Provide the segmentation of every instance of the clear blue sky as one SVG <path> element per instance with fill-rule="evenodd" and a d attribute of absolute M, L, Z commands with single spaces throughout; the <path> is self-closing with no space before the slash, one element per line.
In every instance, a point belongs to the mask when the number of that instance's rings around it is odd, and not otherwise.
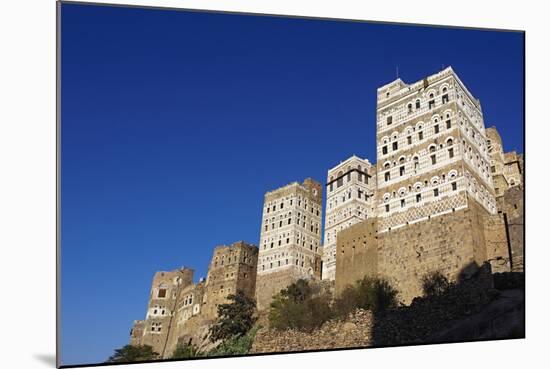
<path fill-rule="evenodd" d="M 62 236 L 62 364 L 95 363 L 105 361 L 114 349 L 127 343 L 132 322 L 145 316 L 151 278 L 156 270 L 169 270 L 185 265 L 196 269 L 196 279 L 205 275 L 213 246 L 243 239 L 258 244 L 264 191 L 310 176 L 323 182 L 328 169 L 354 153 L 375 162 L 375 88 L 394 80 L 396 65 L 404 82 L 414 82 L 451 64 L 472 93 L 481 100 L 487 127 L 495 123 L 503 136 L 505 149 L 523 152 L 523 35 L 519 33 L 388 25 L 366 23 L 75 5 L 62 6 Z"/>

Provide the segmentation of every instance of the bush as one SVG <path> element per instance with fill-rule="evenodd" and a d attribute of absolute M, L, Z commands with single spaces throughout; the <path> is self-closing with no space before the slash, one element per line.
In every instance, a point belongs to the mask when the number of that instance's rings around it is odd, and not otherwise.
<path fill-rule="evenodd" d="M 333 306 L 335 316 L 344 319 L 356 309 L 362 309 L 374 311 L 380 311 L 397 306 L 397 292 L 386 280 L 369 277 L 365 277 L 354 284 L 346 287 L 339 297 L 335 299 Z"/>
<path fill-rule="evenodd" d="M 183 359 L 199 357 L 205 356 L 193 345 L 191 344 L 178 344 L 172 355 L 173 360 L 174 359 Z"/>
<path fill-rule="evenodd" d="M 246 335 L 236 336 L 224 341 L 218 346 L 207 353 L 207 356 L 219 356 L 240 355 L 248 354 L 250 350 L 254 341 L 255 336 L 257 332 L 261 327 L 257 326 L 250 330 Z"/>
<path fill-rule="evenodd" d="M 322 293 L 311 287 L 307 281 L 303 280 L 298 280 L 276 295 L 270 306 L 269 317 L 270 327 L 279 330 L 293 329 L 310 332 L 314 329 L 319 327 L 325 322 L 333 317 L 333 314 L 330 305 L 331 296 L 327 293 Z"/>
<path fill-rule="evenodd" d="M 227 297 L 231 302 L 227 304 L 220 304 L 218 307 L 218 322 L 210 328 L 210 339 L 213 343 L 219 340 L 226 340 L 245 335 L 252 327 L 255 321 L 254 315 L 256 306 L 254 299 L 247 296 L 241 291 L 237 291 L 234 295 L 232 294 Z"/>
<path fill-rule="evenodd" d="M 451 287 L 452 284 L 445 275 L 438 271 L 429 273 L 422 277 L 422 288 L 424 296 L 441 296 L 447 293 Z"/>
<path fill-rule="evenodd" d="M 146 345 L 126 345 L 119 349 L 116 349 L 114 354 L 110 358 L 109 356 L 108 362 L 115 363 L 123 363 L 156 360 L 160 359 L 160 355 L 154 351 L 152 346 Z"/>

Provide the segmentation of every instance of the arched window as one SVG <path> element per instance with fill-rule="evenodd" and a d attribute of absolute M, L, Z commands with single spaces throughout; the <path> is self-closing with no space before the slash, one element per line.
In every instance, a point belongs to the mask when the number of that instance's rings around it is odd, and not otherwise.
<path fill-rule="evenodd" d="M 408 106 L 408 112 L 411 113 L 413 111 L 412 104 L 413 103 L 409 103 Z"/>
<path fill-rule="evenodd" d="M 339 187 L 343 185 L 343 173 L 341 170 L 339 173 L 338 171 L 337 183 L 337 187 Z"/>
<path fill-rule="evenodd" d="M 446 141 L 447 146 L 452 146 L 453 144 L 453 140 L 454 139 L 450 138 Z"/>
<path fill-rule="evenodd" d="M 417 99 L 415 104 L 415 108 L 418 109 L 420 108 L 420 101 L 421 100 Z"/>
<path fill-rule="evenodd" d="M 384 170 L 386 170 L 390 169 L 390 164 L 389 163 L 385 163 L 384 166 Z"/>
<path fill-rule="evenodd" d="M 418 157 L 415 156 L 413 159 L 414 167 L 415 170 L 418 169 L 419 165 L 419 161 Z"/>
<path fill-rule="evenodd" d="M 436 151 L 436 147 L 437 146 L 434 145 L 430 146 L 429 151 L 431 153 L 435 152 Z"/>

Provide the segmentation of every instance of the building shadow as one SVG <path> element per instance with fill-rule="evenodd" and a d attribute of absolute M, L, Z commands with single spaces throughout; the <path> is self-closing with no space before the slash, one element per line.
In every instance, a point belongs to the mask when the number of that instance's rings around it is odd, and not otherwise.
<path fill-rule="evenodd" d="M 525 314 L 523 273 L 499 273 L 498 277 L 492 274 L 490 264 L 485 262 L 482 266 L 472 263 L 462 269 L 457 279 L 444 293 L 414 298 L 410 305 L 373 313 L 372 346 L 392 346 L 459 342 L 515 338 L 525 338 Z M 495 278 L 498 282 L 495 289 Z"/>

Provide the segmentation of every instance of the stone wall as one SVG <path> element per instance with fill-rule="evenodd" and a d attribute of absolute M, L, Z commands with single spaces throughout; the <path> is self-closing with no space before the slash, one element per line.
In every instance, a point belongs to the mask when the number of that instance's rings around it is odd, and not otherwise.
<path fill-rule="evenodd" d="M 255 296 L 258 310 L 264 310 L 268 309 L 274 295 L 278 294 L 283 289 L 300 278 L 308 278 L 301 274 L 294 268 L 290 267 L 288 268 L 266 274 L 261 274 L 257 275 Z"/>
<path fill-rule="evenodd" d="M 523 255 L 524 253 L 524 192 L 523 185 L 519 186 L 512 187 L 505 192 L 503 196 L 497 199 L 499 206 L 499 211 L 501 211 L 507 226 L 510 254 L 512 261 L 512 271 L 523 271 L 524 267 Z"/>
<path fill-rule="evenodd" d="M 485 262 L 476 272 L 454 284 L 442 295 L 415 298 L 410 306 L 403 306 L 381 312 L 358 310 L 343 321 L 331 320 L 312 332 L 302 332 L 294 330 L 280 331 L 263 328 L 258 331 L 250 353 L 288 352 L 331 349 L 403 345 L 409 344 L 451 342 L 482 339 L 515 338 L 524 337 L 524 310 L 523 291 L 519 289 L 495 290 L 490 265 Z M 267 319 L 263 319 L 261 324 L 267 328 Z"/>
<path fill-rule="evenodd" d="M 357 280 L 362 279 L 365 275 L 376 276 L 378 272 L 377 261 L 378 263 L 377 252 L 378 245 L 377 238 L 377 218 L 372 219 L 368 219 L 352 226 L 338 233 L 337 238 L 336 272 L 335 285 L 336 291 L 342 291 L 347 285 L 354 284 Z"/>
<path fill-rule="evenodd" d="M 371 342 L 370 334 L 372 325 L 372 314 L 368 311 L 359 310 L 345 321 L 330 321 L 311 333 L 307 333 L 293 330 L 283 331 L 270 330 L 267 328 L 260 329 L 256 336 L 250 353 L 286 352 L 342 348 L 365 347 L 369 346 Z"/>
<path fill-rule="evenodd" d="M 502 255 L 503 251 L 502 245 L 497 241 L 505 238 L 505 228 L 497 215 L 491 215 L 475 201 L 468 198 L 468 208 L 454 211 L 383 233 L 377 233 L 374 221 L 364 221 L 338 234 L 337 249 L 336 293 L 340 293 L 345 286 L 366 275 L 374 275 L 388 280 L 392 286 L 399 291 L 399 300 L 404 303 L 410 303 L 414 297 L 421 295 L 421 278 L 428 273 L 436 271 L 442 272 L 451 280 L 457 280 L 460 275 L 473 273 L 490 256 Z M 498 245 L 488 255 L 487 244 Z"/>

